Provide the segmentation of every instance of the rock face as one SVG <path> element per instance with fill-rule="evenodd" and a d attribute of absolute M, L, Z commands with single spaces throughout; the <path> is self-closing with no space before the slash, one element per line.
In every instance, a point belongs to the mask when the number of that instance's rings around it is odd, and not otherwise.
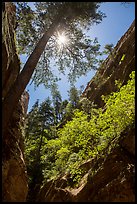
<path fill-rule="evenodd" d="M 24 160 L 24 150 L 23 133 L 22 128 L 24 124 L 24 120 L 27 109 L 29 98 L 28 94 L 25 90 L 21 97 L 11 118 L 9 125 L 7 129 L 6 135 L 4 135 L 2 148 L 2 196 L 3 202 L 21 202 L 21 201 L 25 202 L 28 190 L 27 177 L 26 168 Z M 2 99 L 4 99 L 15 81 L 17 77 L 20 70 L 20 62 L 17 53 L 16 49 L 15 36 L 15 26 L 16 22 L 15 17 L 15 6 L 10 2 L 5 2 L 2 6 L 2 64 Z"/>
<path fill-rule="evenodd" d="M 124 137 L 122 136 L 123 139 L 120 140 L 120 145 L 111 152 L 103 162 L 99 159 L 95 161 L 90 160 L 84 163 L 87 173 L 83 177 L 80 183 L 78 188 L 72 188 L 68 185 L 69 175 L 64 176 L 59 178 L 55 180 L 52 180 L 44 185 L 41 189 L 38 196 L 37 202 L 135 202 L 135 151 L 134 153 L 135 147 L 135 130 L 131 129 L 128 133 L 123 133 Z M 92 176 L 92 174 L 96 169 L 96 173 Z M 80 168 L 84 166 L 81 164 Z M 132 149 L 134 151 L 129 151 Z M 98 167 L 101 166 L 101 168 Z"/>
<path fill-rule="evenodd" d="M 125 84 L 129 78 L 129 74 L 134 70 L 135 70 L 135 20 L 130 27 L 124 35 L 120 39 L 110 55 L 108 57 L 103 63 L 95 75 L 92 79 L 88 84 L 83 93 L 81 97 L 85 97 L 89 99 L 91 101 L 98 105 L 98 107 L 103 107 L 104 103 L 101 98 L 101 95 L 107 95 L 116 90 L 115 80 L 120 80 L 123 86 Z"/>
<path fill-rule="evenodd" d="M 13 4 L 9 3 L 3 3 L 2 19 L 2 93 L 3 99 L 4 99 L 7 93 L 15 81 L 18 74 L 20 70 L 20 62 L 17 54 L 15 42 L 15 27 L 16 23 L 15 16 L 15 7 Z"/>
<path fill-rule="evenodd" d="M 41 189 L 37 197 L 37 202 L 135 202 L 135 135 L 135 128 L 131 128 L 126 130 L 121 135 L 119 143 L 118 141 L 118 146 L 114 148 L 104 161 L 101 157 L 100 159 L 92 160 L 92 158 L 80 166 L 79 168 L 85 168 L 86 172 L 82 179 L 77 188 L 75 188 L 72 186 L 68 185 L 70 177 L 70 175 L 65 175 L 56 179 L 57 180 L 52 180 L 45 184 Z M 113 91 L 116 91 L 115 80 L 121 80 L 123 86 L 129 78 L 129 74 L 135 69 L 135 22 L 133 22 L 131 26 L 128 30 L 122 37 L 117 44 L 113 51 L 105 61 L 95 76 L 88 84 L 88 85 L 83 93 L 82 97 L 85 97 L 89 99 L 93 102 L 99 107 L 103 107 L 105 105 L 101 99 L 101 95 L 105 95 L 109 94 Z"/>
<path fill-rule="evenodd" d="M 114 149 L 111 153 L 106 159 L 101 166 L 101 168 L 97 169 L 97 171 L 94 176 L 91 176 L 89 172 L 85 183 L 79 193 L 77 190 L 74 195 L 72 191 L 73 198 L 71 199 L 75 202 L 84 201 L 91 202 L 102 202 L 100 201 L 107 202 L 135 202 L 135 195 L 134 188 L 135 190 L 134 181 L 134 175 L 135 155 L 130 153 L 128 148 L 126 149 L 122 147 L 122 146 L 125 141 L 125 139 L 120 140 L 121 145 L 119 147 L 115 148 Z M 126 136 L 126 140 L 130 140 L 131 137 L 135 139 L 135 129 L 131 129 Z M 133 147 L 134 143 L 135 142 L 133 142 L 129 148 Z M 90 169 L 93 171 L 94 167 Z M 127 133 L 122 133 L 125 134 Z"/>

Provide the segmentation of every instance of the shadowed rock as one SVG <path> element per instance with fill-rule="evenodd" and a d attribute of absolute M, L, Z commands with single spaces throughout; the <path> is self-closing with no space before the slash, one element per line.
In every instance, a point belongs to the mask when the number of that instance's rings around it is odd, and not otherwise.
<path fill-rule="evenodd" d="M 25 202 L 28 190 L 27 177 L 26 166 L 24 160 L 24 141 L 22 129 L 28 106 L 29 96 L 25 90 L 22 95 L 10 120 L 9 126 L 8 126 L 2 142 L 2 196 L 3 202 Z M 19 58 L 17 54 L 15 38 L 15 28 L 16 24 L 15 13 L 16 10 L 14 5 L 10 2 L 4 2 L 2 10 L 2 99 L 4 100 L 9 90 L 10 90 L 18 75 L 20 70 L 20 62 Z"/>

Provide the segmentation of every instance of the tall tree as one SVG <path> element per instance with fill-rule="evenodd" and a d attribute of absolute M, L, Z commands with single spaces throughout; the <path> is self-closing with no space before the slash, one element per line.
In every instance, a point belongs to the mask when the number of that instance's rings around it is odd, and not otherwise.
<path fill-rule="evenodd" d="M 39 186 L 43 180 L 43 176 L 42 172 L 43 168 L 42 158 L 41 160 L 42 155 L 43 147 L 44 146 L 46 141 L 49 139 L 55 138 L 55 135 L 52 129 L 52 125 L 54 125 L 54 110 L 52 106 L 51 107 L 51 102 L 49 98 L 46 99 L 46 100 L 39 105 L 37 101 L 34 105 L 31 110 L 28 114 L 25 132 L 25 147 L 26 145 L 25 152 L 26 161 L 28 176 L 29 174 L 29 198 L 27 199 L 34 199 L 38 189 L 35 187 L 41 187 Z"/>
<path fill-rule="evenodd" d="M 80 91 L 73 85 L 72 87 L 71 85 L 69 92 L 68 91 L 69 99 L 69 100 L 73 108 L 78 108 L 78 105 L 80 97 Z"/>
<path fill-rule="evenodd" d="M 39 119 L 43 125 L 44 128 L 49 129 L 50 124 L 51 126 L 54 125 L 54 108 L 52 107 L 50 98 L 48 97 L 45 101 L 40 104 L 39 111 Z"/>
<path fill-rule="evenodd" d="M 61 95 L 58 89 L 58 85 L 55 83 L 54 83 L 51 88 L 51 92 L 53 105 L 54 109 L 55 117 L 55 122 L 56 126 L 57 124 L 61 118 L 61 108 L 62 100 Z"/>
<path fill-rule="evenodd" d="M 96 62 L 95 57 L 99 50 L 99 46 L 97 42 L 93 42 L 86 38 L 81 28 L 85 28 L 88 29 L 92 23 L 100 23 L 103 17 L 103 13 L 99 12 L 98 9 L 101 2 L 35 2 L 36 11 L 32 12 L 31 8 L 24 1 L 19 7 L 18 12 L 22 15 L 21 19 L 18 14 L 19 25 L 17 30 L 20 34 L 18 38 L 19 43 L 25 39 L 26 41 L 24 48 L 30 55 L 27 61 L 18 76 L 15 82 L 3 100 L 2 119 L 2 134 L 4 135 L 11 116 L 20 97 L 27 85 L 30 80 L 33 73 L 36 84 L 38 84 L 45 81 L 44 76 L 52 75 L 51 71 L 48 64 L 50 57 L 58 58 L 57 64 L 61 67 L 58 68 L 63 72 L 63 67 L 66 66 L 70 67 L 70 76 L 77 76 L 83 74 L 88 70 L 95 67 Z M 65 47 L 65 43 L 59 48 L 55 46 L 57 37 L 55 37 L 64 31 L 71 35 L 69 36 L 71 44 Z M 44 67 L 40 66 L 39 69 L 35 68 L 43 55 L 46 63 Z M 25 27 L 20 28 L 23 24 L 23 20 L 25 23 Z M 58 55 L 56 54 L 59 49 L 60 51 Z M 30 17 L 28 19 L 28 13 Z M 40 71 L 42 68 L 42 74 Z M 39 65 L 41 65 L 41 60 Z M 23 44 L 19 44 L 22 46 Z"/>

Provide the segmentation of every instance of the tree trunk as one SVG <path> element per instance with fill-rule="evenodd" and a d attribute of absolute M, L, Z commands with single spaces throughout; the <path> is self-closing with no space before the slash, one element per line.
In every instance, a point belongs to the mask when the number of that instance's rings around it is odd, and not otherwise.
<path fill-rule="evenodd" d="M 23 69 L 19 75 L 18 76 L 15 82 L 9 91 L 2 104 L 2 135 L 3 137 L 5 133 L 10 120 L 10 119 L 15 107 L 17 104 L 22 94 L 30 80 L 33 73 L 40 57 L 44 50 L 47 43 L 49 39 L 53 34 L 58 26 L 60 22 L 61 17 L 57 17 L 47 32 L 45 32 L 41 39 L 39 41 L 34 49 L 34 50 L 28 59 Z"/>

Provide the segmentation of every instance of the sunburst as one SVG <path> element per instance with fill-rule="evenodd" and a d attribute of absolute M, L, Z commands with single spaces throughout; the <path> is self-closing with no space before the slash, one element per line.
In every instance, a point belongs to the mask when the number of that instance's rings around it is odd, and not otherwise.
<path fill-rule="evenodd" d="M 63 34 L 62 34 L 58 36 L 58 44 L 61 45 L 63 44 L 64 46 L 67 42 L 67 39 L 65 35 Z"/>
<path fill-rule="evenodd" d="M 56 41 L 59 48 L 59 50 L 61 50 L 69 44 L 69 41 L 67 36 L 65 32 L 60 33 L 58 32 L 56 36 Z"/>

